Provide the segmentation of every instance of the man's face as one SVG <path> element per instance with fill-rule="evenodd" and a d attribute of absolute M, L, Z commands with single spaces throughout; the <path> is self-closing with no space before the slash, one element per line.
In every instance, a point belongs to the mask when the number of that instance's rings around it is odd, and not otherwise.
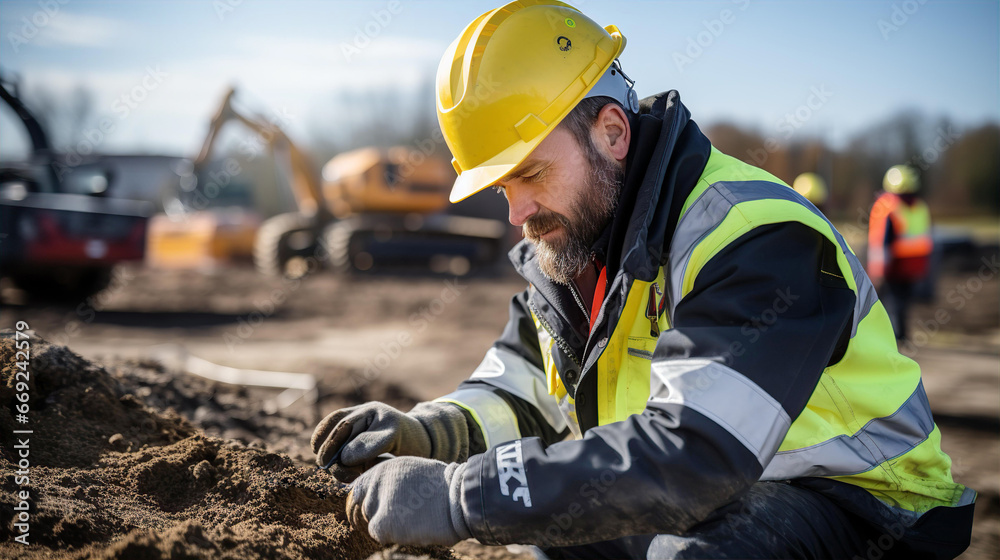
<path fill-rule="evenodd" d="M 557 127 L 509 176 L 498 182 L 509 202 L 509 219 L 511 224 L 522 227 L 524 236 L 536 246 L 536 254 L 542 273 L 557 283 L 568 284 L 591 263 L 591 245 L 613 216 L 624 177 L 622 166 L 616 161 L 604 155 L 592 144 L 586 147 L 580 146 L 573 134 L 563 127 Z"/>

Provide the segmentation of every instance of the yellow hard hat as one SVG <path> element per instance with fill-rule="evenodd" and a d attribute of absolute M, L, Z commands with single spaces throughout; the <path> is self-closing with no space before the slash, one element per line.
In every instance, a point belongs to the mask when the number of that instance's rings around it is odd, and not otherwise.
<path fill-rule="evenodd" d="M 825 203 L 828 197 L 828 190 L 824 180 L 817 173 L 807 172 L 799 175 L 794 181 L 792 187 L 796 191 L 815 205 L 819 206 Z"/>
<path fill-rule="evenodd" d="M 896 194 L 915 193 L 919 187 L 919 178 L 916 172 L 912 167 L 905 165 L 895 165 L 888 170 L 883 179 L 883 187 L 885 191 Z"/>
<path fill-rule="evenodd" d="M 466 27 L 443 55 L 436 77 L 437 113 L 442 133 L 454 157 L 452 163 L 458 175 L 450 195 L 451 202 L 457 202 L 491 185 L 515 169 L 583 98 L 607 94 L 635 113 L 638 109 L 638 102 L 631 82 L 615 62 L 625 47 L 626 39 L 613 24 L 603 28 L 576 9 L 561 2 L 549 0 L 520 0 L 483 14 Z"/>

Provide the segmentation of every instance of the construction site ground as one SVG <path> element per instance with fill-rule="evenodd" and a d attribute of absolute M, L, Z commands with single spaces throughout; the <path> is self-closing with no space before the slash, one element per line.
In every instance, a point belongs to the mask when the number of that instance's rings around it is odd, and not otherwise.
<path fill-rule="evenodd" d="M 315 470 L 307 441 L 317 418 L 340 407 L 378 399 L 402 408 L 447 393 L 473 370 L 506 321 L 509 299 L 524 283 L 514 276 L 459 278 L 319 274 L 302 280 L 263 279 L 249 268 L 224 268 L 212 272 L 168 271 L 132 266 L 119 270 L 110 289 L 88 300 L 57 304 L 32 302 L 8 284 L 1 287 L 0 328 L 11 329 L 22 320 L 51 346 L 35 339 L 33 407 L 33 546 L 24 547 L 5 538 L 0 557 L 131 558 L 367 558 L 382 548 L 347 527 L 342 511 L 345 492 Z M 1000 305 L 997 274 L 974 266 L 941 275 L 936 301 L 920 304 L 913 314 L 913 341 L 903 349 L 923 367 L 924 382 L 957 480 L 979 491 L 973 542 L 963 558 L 983 559 L 1000 557 Z M 185 354 L 228 367 L 313 374 L 319 384 L 316 402 L 304 397 L 274 413 L 276 389 L 243 387 L 208 381 L 181 371 Z M 515 552 L 464 544 L 457 548 L 402 551 L 432 557 L 515 557 Z M 1 335 L 4 409 L 12 395 L 13 333 Z M 0 463 L 13 460 L 8 443 L 14 426 L 6 413 L 0 426 L 3 445 Z M 12 477 L 3 479 L 4 501 L 15 489 Z M 11 526 L 8 507 L 0 517 L 3 532 Z"/>

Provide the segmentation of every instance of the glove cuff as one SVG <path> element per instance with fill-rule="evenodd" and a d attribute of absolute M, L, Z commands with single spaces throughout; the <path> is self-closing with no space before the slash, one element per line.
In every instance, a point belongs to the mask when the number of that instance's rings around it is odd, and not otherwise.
<path fill-rule="evenodd" d="M 467 463 L 450 463 L 445 470 L 445 480 L 448 486 L 448 496 L 449 514 L 452 527 L 461 540 L 472 538 L 472 534 L 466 522 L 461 501 L 464 494 L 463 489 L 463 481 Z"/>
<path fill-rule="evenodd" d="M 437 402 L 424 402 L 418 404 L 407 414 L 419 422 L 427 432 L 431 443 L 431 451 L 429 458 L 439 460 L 447 463 L 464 462 L 469 458 L 469 428 L 464 414 L 458 406 L 449 403 Z"/>

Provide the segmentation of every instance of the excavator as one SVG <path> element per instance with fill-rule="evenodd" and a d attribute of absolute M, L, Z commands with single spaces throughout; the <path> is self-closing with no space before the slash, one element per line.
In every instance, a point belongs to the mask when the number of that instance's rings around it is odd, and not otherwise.
<path fill-rule="evenodd" d="M 325 165 L 322 172 L 324 198 L 329 201 L 335 221 L 324 228 L 322 243 L 329 255 L 328 266 L 339 271 L 355 271 L 426 268 L 433 272 L 460 275 L 497 261 L 506 249 L 505 205 L 488 205 L 500 212 L 475 213 L 475 201 L 459 206 L 449 205 L 448 194 L 455 179 L 454 169 L 446 159 L 426 156 L 421 152 L 402 147 L 384 149 L 364 148 L 337 155 Z"/>
<path fill-rule="evenodd" d="M 77 161 L 53 150 L 46 130 L 21 98 L 16 83 L 3 77 L 0 81 L 0 101 L 20 122 L 30 147 L 30 153 L 24 161 L 3 161 L 0 165 L 0 277 L 8 278 L 31 298 L 39 300 L 81 302 L 103 290 L 113 281 L 113 268 L 121 263 L 141 261 L 144 256 L 148 219 L 152 209 L 146 201 L 118 197 L 113 172 L 91 161 Z"/>
<path fill-rule="evenodd" d="M 239 121 L 262 140 L 282 133 L 259 116 L 247 117 L 233 107 L 234 89 L 229 89 L 212 118 L 198 154 L 193 158 L 180 161 L 174 169 L 176 175 L 161 188 L 161 202 L 164 213 L 155 215 L 150 221 L 146 264 L 159 268 L 211 268 L 218 265 L 251 260 L 256 236 L 263 219 L 250 184 L 253 178 L 245 175 L 247 162 L 232 157 L 217 162 L 213 157 L 220 130 L 231 120 Z"/>
<path fill-rule="evenodd" d="M 186 212 L 187 223 L 208 223 L 199 231 L 210 231 L 214 253 L 221 258 L 224 247 L 231 251 L 247 250 L 248 230 L 255 229 L 251 258 L 259 272 L 274 276 L 300 277 L 324 267 L 340 272 L 420 270 L 460 275 L 497 261 L 507 247 L 507 228 L 501 219 L 473 211 L 466 215 L 454 215 L 455 207 L 444 211 L 454 172 L 448 162 L 402 146 L 386 149 L 364 148 L 336 155 L 322 168 L 322 179 L 315 173 L 309 159 L 279 127 L 258 116 L 249 116 L 233 107 L 234 90 L 230 89 L 212 120 L 200 153 L 192 162 L 194 183 L 211 160 L 219 130 L 229 121 L 240 122 L 266 142 L 282 170 L 293 199 L 295 211 L 277 214 L 257 224 L 249 216 L 229 221 L 228 241 L 223 239 L 223 219 L 206 217 L 203 210 Z M 162 217 L 151 225 L 151 253 L 159 255 L 156 246 L 168 231 L 175 239 L 184 235 L 183 225 L 168 225 Z M 197 193 L 203 187 L 196 185 L 190 192 Z"/>

